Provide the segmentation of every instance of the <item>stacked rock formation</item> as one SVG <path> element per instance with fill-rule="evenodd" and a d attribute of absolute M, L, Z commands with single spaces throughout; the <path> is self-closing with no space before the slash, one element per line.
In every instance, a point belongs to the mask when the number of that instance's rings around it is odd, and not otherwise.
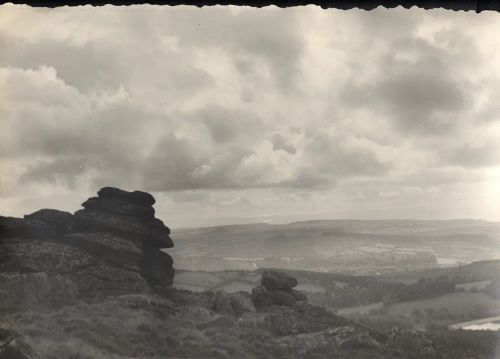
<path fill-rule="evenodd" d="M 113 187 L 105 187 L 98 192 L 98 197 L 91 197 L 81 205 L 85 208 L 75 212 L 73 230 L 81 233 L 66 236 L 78 243 L 87 243 L 91 245 L 102 245 L 116 249 L 105 258 L 111 262 L 121 264 L 126 267 L 135 267 L 139 265 L 140 274 L 152 285 L 171 285 L 174 275 L 172 258 L 160 249 L 165 248 L 170 248 L 174 246 L 173 242 L 170 237 L 170 229 L 160 220 L 156 218 L 153 206 L 155 199 L 150 194 L 138 191 L 128 192 Z M 114 254 L 120 253 L 119 258 Z"/>
<path fill-rule="evenodd" d="M 297 301 L 307 301 L 308 299 L 306 295 L 299 291 L 294 289 L 298 283 L 296 278 L 283 272 L 273 271 L 268 270 L 262 273 L 261 286 L 253 288 L 251 296 L 256 308 L 260 309 L 274 305 L 279 305 L 292 307 Z"/>
<path fill-rule="evenodd" d="M 12 307 L 39 304 L 60 305 L 77 298 L 92 297 L 107 295 L 142 292 L 154 285 L 168 285 L 172 283 L 174 274 L 172 258 L 160 249 L 173 247 L 169 229 L 158 219 L 154 217 L 154 198 L 148 193 L 136 191 L 129 192 L 109 187 L 100 190 L 97 197 L 93 197 L 82 204 L 84 208 L 73 214 L 51 209 L 43 209 L 20 218 L 0 217 L 0 279 L 3 289 L 0 293 L 0 310 Z"/>

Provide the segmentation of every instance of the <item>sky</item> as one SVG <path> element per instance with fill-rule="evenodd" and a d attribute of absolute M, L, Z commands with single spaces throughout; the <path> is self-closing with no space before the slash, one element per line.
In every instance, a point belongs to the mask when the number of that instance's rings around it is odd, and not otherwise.
<path fill-rule="evenodd" d="M 312 6 L 291 8 L 207 7 L 201 9 L 187 6 L 82 7 L 47 9 L 8 4 L 0 6 L 0 214 L 18 217 L 44 207 L 74 211 L 103 185 L 150 192 L 155 196 L 157 216 L 172 228 L 255 222 L 283 223 L 296 220 L 350 218 L 369 219 L 392 218 L 442 219 L 465 218 L 500 220 L 500 37 L 500 14 L 492 12 L 473 13 L 421 9 L 325 10 Z"/>

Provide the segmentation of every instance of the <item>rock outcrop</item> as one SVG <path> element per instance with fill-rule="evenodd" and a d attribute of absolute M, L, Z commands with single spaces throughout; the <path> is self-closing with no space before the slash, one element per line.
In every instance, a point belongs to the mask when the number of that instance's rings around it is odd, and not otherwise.
<path fill-rule="evenodd" d="M 256 308 L 261 309 L 274 305 L 279 305 L 291 307 L 296 303 L 300 301 L 307 301 L 308 299 L 304 293 L 294 289 L 292 289 L 298 285 L 297 279 L 283 272 L 267 270 L 262 273 L 261 286 L 253 288 L 251 296 Z"/>
<path fill-rule="evenodd" d="M 160 220 L 154 217 L 155 212 L 153 206 L 155 200 L 150 194 L 138 191 L 128 192 L 116 188 L 106 187 L 98 191 L 98 197 L 92 197 L 81 205 L 85 208 L 74 213 L 74 231 L 80 232 L 79 239 L 75 242 L 100 247 L 102 252 L 120 253 L 119 259 L 130 260 L 122 264 L 139 268 L 139 272 L 147 281 L 151 285 L 170 285 L 173 280 L 173 260 L 169 255 L 161 251 L 162 248 L 173 248 L 173 242 L 170 236 L 170 229 Z M 114 262 L 108 255 L 107 261 Z"/>
<path fill-rule="evenodd" d="M 81 205 L 85 208 L 73 214 L 53 209 L 43 209 L 20 218 L 0 217 L 0 279 L 2 286 L 0 293 L 0 310 L 37 304 L 57 306 L 79 298 L 90 298 L 104 295 L 145 292 L 152 286 L 167 286 L 172 283 L 174 274 L 172 258 L 161 249 L 173 247 L 169 228 L 154 216 L 154 199 L 150 194 L 138 191 L 128 192 L 115 188 L 107 187 L 100 190 L 97 197 L 92 197 Z"/>

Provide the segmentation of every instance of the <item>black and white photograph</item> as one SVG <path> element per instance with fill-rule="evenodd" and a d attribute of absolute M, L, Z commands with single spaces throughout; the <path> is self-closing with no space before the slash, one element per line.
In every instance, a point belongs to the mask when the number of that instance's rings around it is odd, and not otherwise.
<path fill-rule="evenodd" d="M 500 359 L 500 12 L 411 7 L 324 8 L 320 6 L 160 5 L 152 4 L 48 7 L 6 3 L 0 5 L 0 359 Z"/>

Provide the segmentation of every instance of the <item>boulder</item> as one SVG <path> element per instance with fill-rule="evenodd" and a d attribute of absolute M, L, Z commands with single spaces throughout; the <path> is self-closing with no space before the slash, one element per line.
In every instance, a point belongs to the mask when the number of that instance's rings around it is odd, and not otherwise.
<path fill-rule="evenodd" d="M 293 289 L 286 289 L 285 292 L 290 294 L 298 301 L 308 301 L 308 298 L 306 294 L 300 291 Z"/>
<path fill-rule="evenodd" d="M 261 285 L 269 290 L 289 289 L 294 287 L 298 284 L 296 278 L 287 274 L 283 272 L 266 270 L 262 274 Z"/>
<path fill-rule="evenodd" d="M 269 291 L 264 287 L 256 287 L 252 289 L 252 291 L 251 298 L 254 304 L 257 309 L 261 309 L 271 305 L 273 304 L 273 296 L 271 292 Z"/>
<path fill-rule="evenodd" d="M 242 291 L 235 293 L 230 296 L 231 304 L 233 308 L 236 315 L 240 316 L 248 312 L 255 312 L 256 310 L 255 306 L 251 298 L 251 295 L 247 292 Z"/>
<path fill-rule="evenodd" d="M 71 228 L 73 220 L 73 216 L 71 213 L 57 210 L 55 209 L 42 209 L 37 211 L 30 214 L 24 216 L 25 219 L 30 220 L 34 220 L 43 222 L 48 224 L 52 226 L 56 232 L 61 233 L 65 233 Z"/>
<path fill-rule="evenodd" d="M 334 314 L 330 312 L 323 307 L 317 306 L 303 301 L 299 301 L 294 304 L 293 308 L 298 312 L 303 313 L 312 317 L 320 318 L 324 317 L 341 318 L 339 317 L 338 317 Z"/>
<path fill-rule="evenodd" d="M 271 292 L 273 300 L 273 304 L 278 305 L 282 305 L 292 307 L 297 301 L 297 299 L 291 294 L 290 293 L 283 290 L 273 290 Z"/>

